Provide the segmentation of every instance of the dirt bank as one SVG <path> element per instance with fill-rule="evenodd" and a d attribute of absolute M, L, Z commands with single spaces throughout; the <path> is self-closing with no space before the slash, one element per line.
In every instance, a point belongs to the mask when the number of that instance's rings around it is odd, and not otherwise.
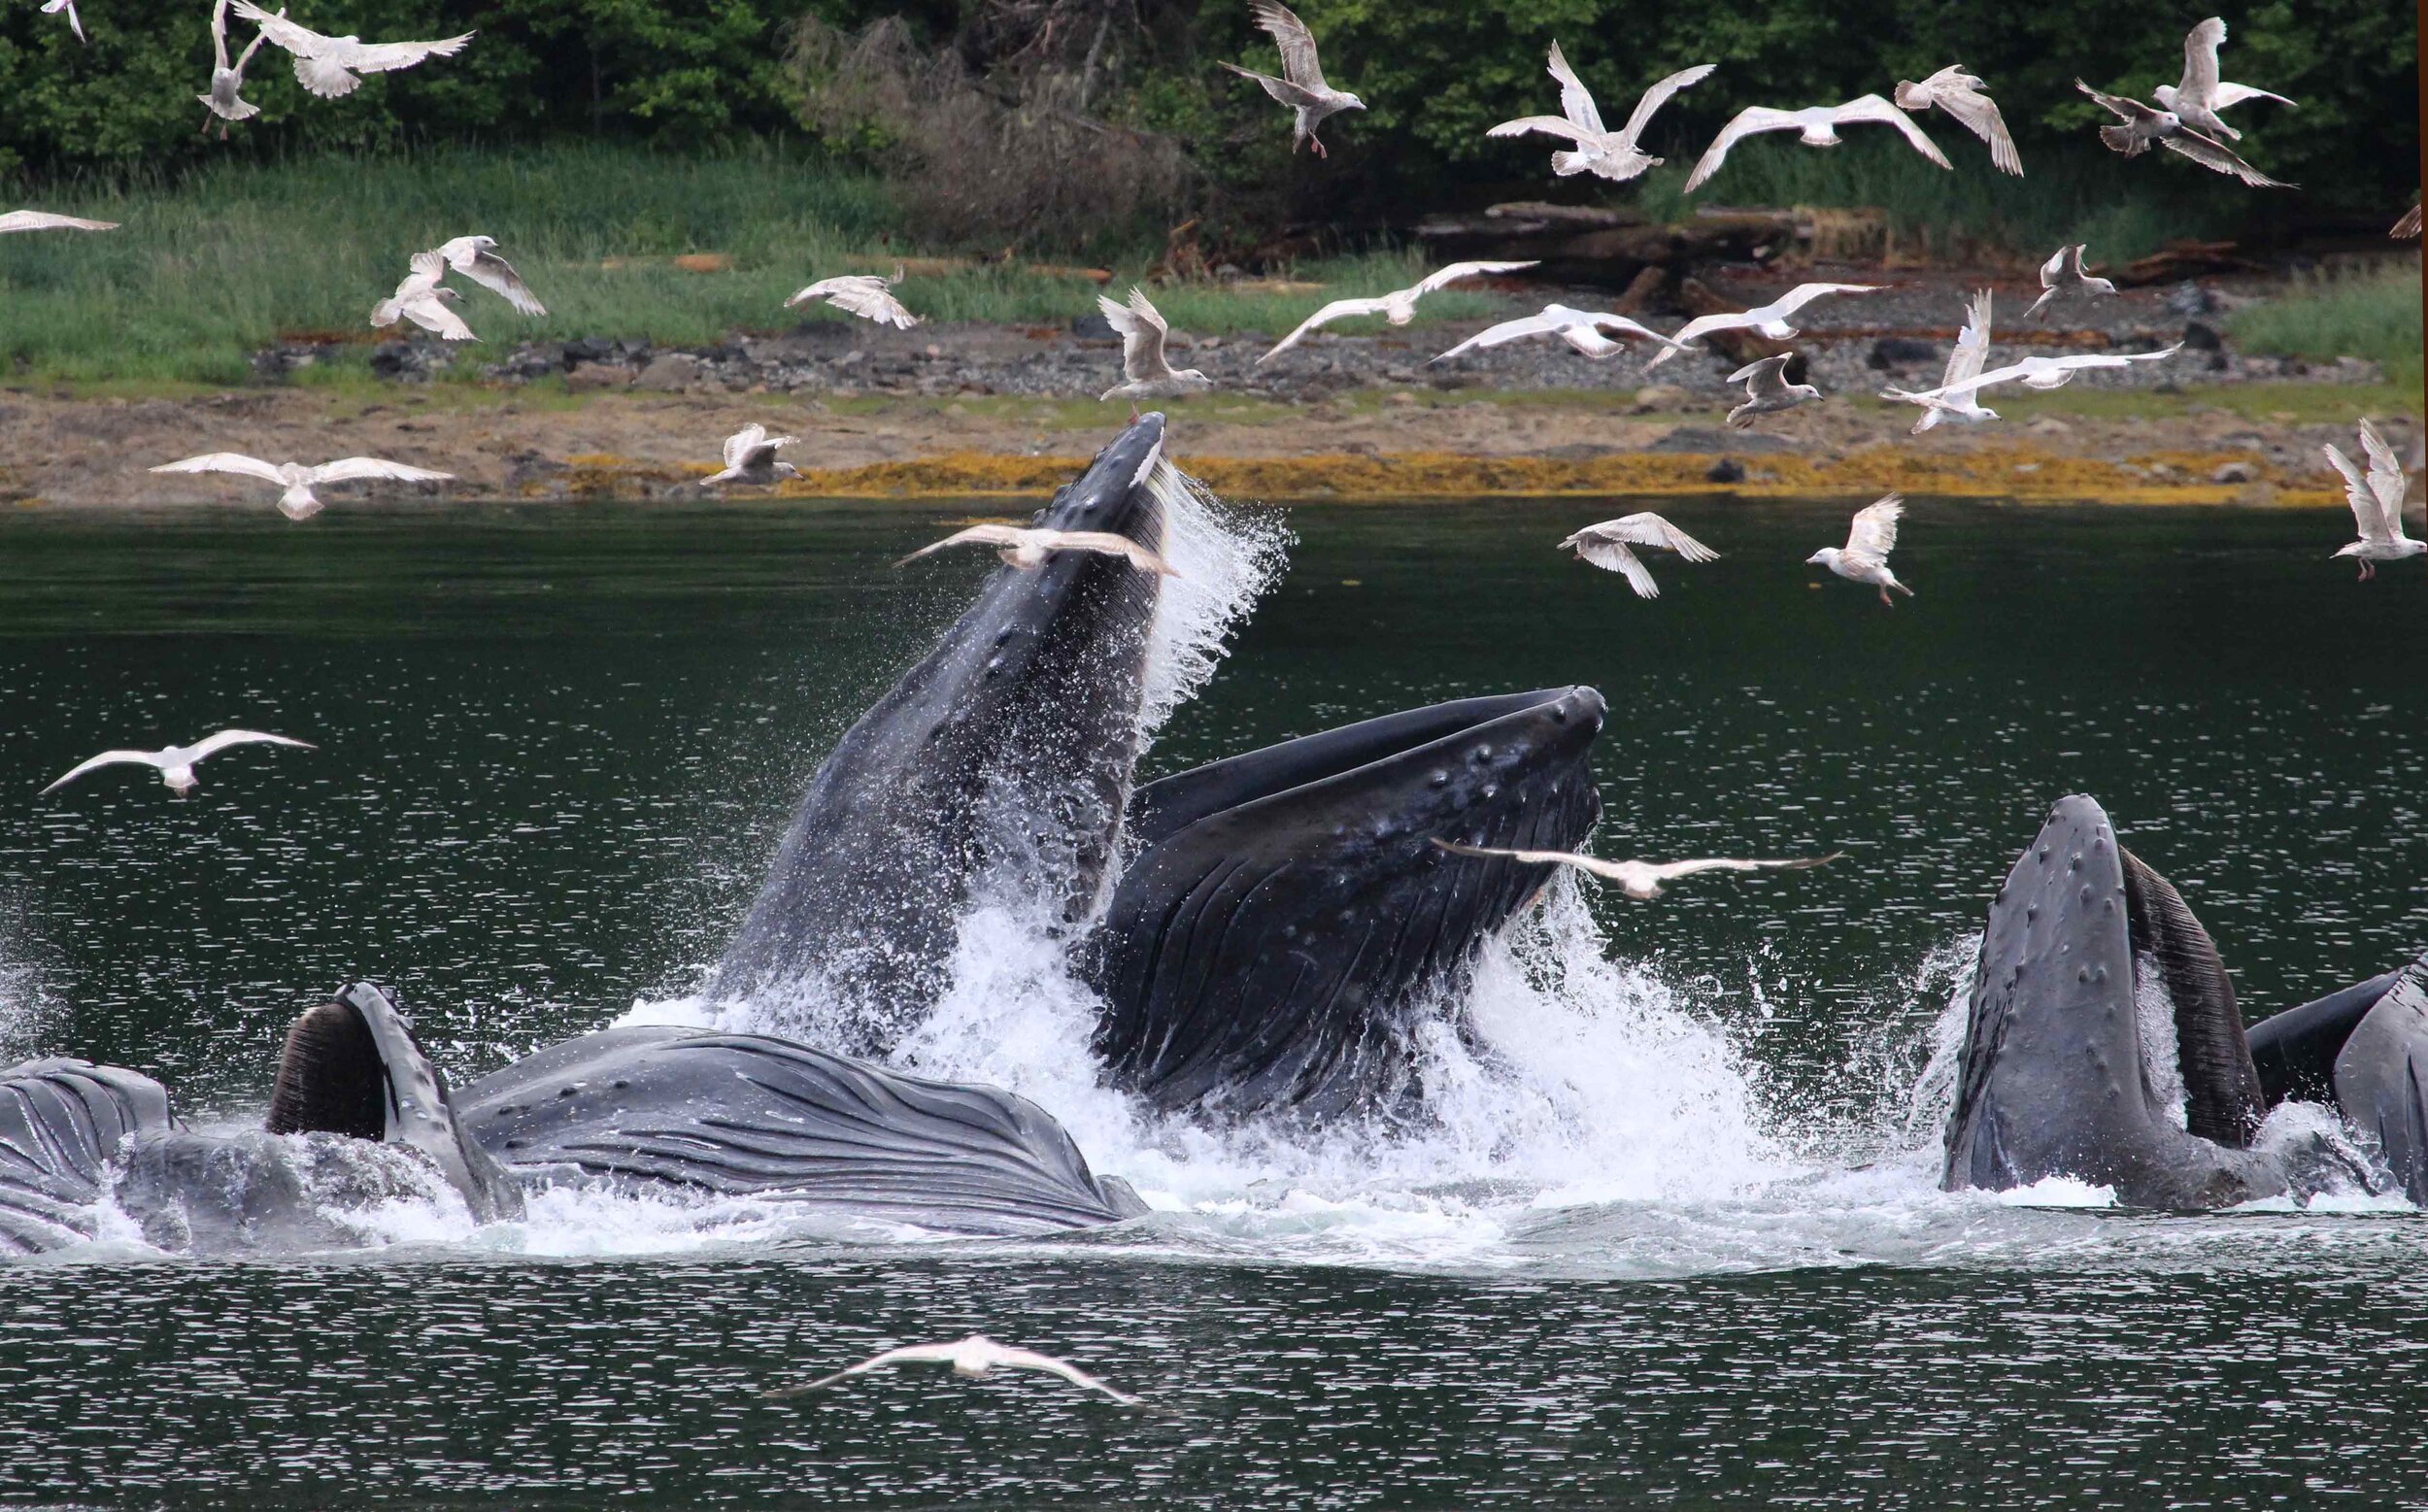
<path fill-rule="evenodd" d="M 2334 505 L 2342 496 L 2317 449 L 2330 439 L 2351 449 L 2351 420 L 2370 404 L 2399 448 L 2413 448 L 2422 429 L 2416 417 L 2388 413 L 2406 400 L 2383 388 L 2261 390 L 2248 387 L 2164 395 L 2029 395 L 1999 424 L 1908 436 L 1913 410 L 1861 398 L 1804 407 L 1739 433 L 1724 428 L 1719 405 L 1685 394 L 1537 393 L 1489 396 L 1400 387 L 1295 404 L 1213 397 L 1174 407 L 1173 453 L 1226 492 L 1275 498 L 1373 498 L 1555 493 L 1856 495 L 1889 490 L 2041 500 Z M 444 384 L 335 389 L 290 386 L 138 398 L 13 391 L 0 395 L 0 498 L 25 506 L 263 499 L 264 487 L 238 478 L 149 475 L 148 465 L 222 449 L 279 460 L 375 454 L 454 472 L 454 495 L 534 499 L 659 496 L 695 490 L 726 434 L 752 420 L 802 438 L 787 454 L 807 474 L 783 494 L 882 497 L 1047 493 L 1128 419 L 1124 406 L 1012 398 L 809 399 L 776 394 L 549 393 Z"/>

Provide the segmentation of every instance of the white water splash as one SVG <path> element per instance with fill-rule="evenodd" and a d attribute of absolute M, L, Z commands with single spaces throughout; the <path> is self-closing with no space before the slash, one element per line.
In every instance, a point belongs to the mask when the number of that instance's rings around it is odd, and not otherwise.
<path fill-rule="evenodd" d="M 1290 536 L 1278 511 L 1247 511 L 1231 508 L 1166 459 L 1159 459 L 1147 480 L 1147 488 L 1163 508 L 1164 519 L 1163 555 L 1178 576 L 1164 581 L 1149 639 L 1139 720 L 1140 753 L 1170 716 L 1205 687 L 1225 655 L 1231 634 L 1283 573 Z"/>

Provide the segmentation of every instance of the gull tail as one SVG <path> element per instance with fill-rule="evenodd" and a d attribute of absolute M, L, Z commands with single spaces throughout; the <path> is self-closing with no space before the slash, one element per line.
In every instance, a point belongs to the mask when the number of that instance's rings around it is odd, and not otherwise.
<path fill-rule="evenodd" d="M 1556 175 L 1563 177 L 1572 176 L 1589 170 L 1584 152 L 1568 151 L 1555 151 L 1551 156 L 1551 164 Z"/>

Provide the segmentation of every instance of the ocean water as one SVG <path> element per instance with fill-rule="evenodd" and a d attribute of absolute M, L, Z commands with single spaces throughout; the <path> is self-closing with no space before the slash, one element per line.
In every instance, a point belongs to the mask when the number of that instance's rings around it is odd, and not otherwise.
<path fill-rule="evenodd" d="M 2340 516 L 1914 503 L 1897 560 L 1918 596 L 1894 610 L 1803 563 L 1860 501 L 1662 506 L 1725 555 L 1700 568 L 1657 556 L 1658 602 L 1550 549 L 1577 525 L 1642 506 L 1622 500 L 1204 510 L 1175 552 L 1188 585 L 1160 634 L 1147 775 L 1433 699 L 1583 681 L 1605 693 L 1603 855 L 1847 855 L 1817 872 L 1689 881 L 1648 905 L 1563 883 L 1487 951 L 1458 1034 L 1429 1049 L 1430 1126 L 1290 1136 L 1161 1120 L 1094 1083 L 1083 1054 L 1092 1007 L 1007 885 L 965 918 L 954 990 L 898 1056 L 906 1066 L 1013 1086 L 1062 1118 L 1097 1168 L 1132 1180 L 1158 1211 L 1106 1232 L 1011 1244 L 804 1221 L 774 1208 L 551 1195 L 520 1222 L 483 1226 L 442 1201 L 363 1214 L 357 1249 L 227 1262 L 159 1255 L 124 1231 L 0 1273 L 0 1498 L 136 1505 L 712 1503 L 1290 1506 L 2239 1504 L 2416 1496 L 2421 1217 L 2366 1193 L 2196 1219 L 2121 1213 L 2079 1185 L 1948 1195 L 1935 1186 L 1949 1048 L 1987 898 L 2053 798 L 2088 790 L 2205 919 L 2254 1019 L 2399 963 L 2428 945 L 2421 796 L 2428 772 L 2428 572 L 2350 581 Z M 256 1120 L 287 1022 L 342 980 L 389 982 L 456 1080 L 619 1018 L 792 1027 L 787 1004 L 706 1004 L 693 991 L 747 904 L 799 790 L 832 741 L 958 612 L 987 559 L 886 565 L 944 525 L 1001 506 L 336 507 L 308 524 L 218 509 L 0 518 L 0 1057 L 75 1054 L 156 1074 L 199 1124 Z M 756 1393 L 900 1342 L 979 1332 L 1065 1355 L 1150 1400 L 1132 1413 L 1034 1379 L 883 1374 L 794 1403 Z M 316 741 L 215 757 L 186 801 L 127 771 L 35 794 L 93 750 L 181 740 L 230 723 Z"/>

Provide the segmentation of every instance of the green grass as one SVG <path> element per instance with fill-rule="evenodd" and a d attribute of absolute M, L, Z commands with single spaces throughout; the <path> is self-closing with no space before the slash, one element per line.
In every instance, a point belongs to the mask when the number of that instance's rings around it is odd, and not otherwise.
<path fill-rule="evenodd" d="M 2278 296 L 2234 311 L 2227 323 L 2237 347 L 2251 353 L 2328 361 L 2344 354 L 2379 361 L 2389 380 L 2417 391 L 2423 379 L 2421 273 L 2415 261 L 2404 259 L 2361 274 L 2308 277 Z"/>
<path fill-rule="evenodd" d="M 523 318 L 486 292 L 468 288 L 463 313 L 483 340 L 464 369 L 525 339 L 644 337 L 660 344 L 707 344 L 738 329 L 768 330 L 841 315 L 783 310 L 785 297 L 817 276 L 881 268 L 927 250 L 905 244 L 882 183 L 766 147 L 719 154 L 663 155 L 627 148 L 569 146 L 509 152 L 463 150 L 218 167 L 169 183 L 52 187 L 18 202 L 123 222 L 109 234 L 47 233 L 0 239 L 0 377 L 78 382 L 236 383 L 249 376 L 249 356 L 286 333 L 370 335 L 368 310 L 401 279 L 412 252 L 471 231 L 491 235 L 551 310 L 547 318 Z M 1385 253 L 1307 262 L 1295 276 L 1327 286 L 1321 295 L 1182 286 L 1155 294 L 1175 328 L 1202 334 L 1287 330 L 1325 298 L 1399 286 L 1422 273 L 1418 257 Z M 903 297 L 928 319 L 1062 324 L 1093 308 L 1096 287 L 1083 280 L 976 267 L 910 281 Z M 1454 292 L 1428 302 L 1423 319 L 1458 319 L 1499 308 L 1501 300 Z M 367 341 L 300 375 L 307 382 L 348 382 L 364 370 Z M 691 252 L 727 254 L 730 270 L 697 274 L 673 267 L 671 257 Z M 1162 250 L 1144 247 L 1114 268 L 1116 296 Z"/>
<path fill-rule="evenodd" d="M 1939 170 L 1885 128 L 1850 129 L 1842 145 L 1828 150 L 1802 147 L 1790 133 L 1766 133 L 1738 142 L 1711 181 L 1690 197 L 1681 192 L 1693 160 L 1679 155 L 1645 177 L 1636 204 L 1656 219 L 1688 218 L 1700 205 L 1881 209 L 1903 247 L 1947 255 L 1988 249 L 2037 263 L 2059 245 L 2088 243 L 2094 262 L 2123 261 L 2155 252 L 2170 240 L 2220 234 L 2232 224 L 2197 167 L 2162 156 L 2129 162 L 2092 144 L 2074 151 L 2035 152 L 2020 179 L 1993 170 L 1985 146 L 1934 113 L 1923 121 L 1955 167 Z"/>

